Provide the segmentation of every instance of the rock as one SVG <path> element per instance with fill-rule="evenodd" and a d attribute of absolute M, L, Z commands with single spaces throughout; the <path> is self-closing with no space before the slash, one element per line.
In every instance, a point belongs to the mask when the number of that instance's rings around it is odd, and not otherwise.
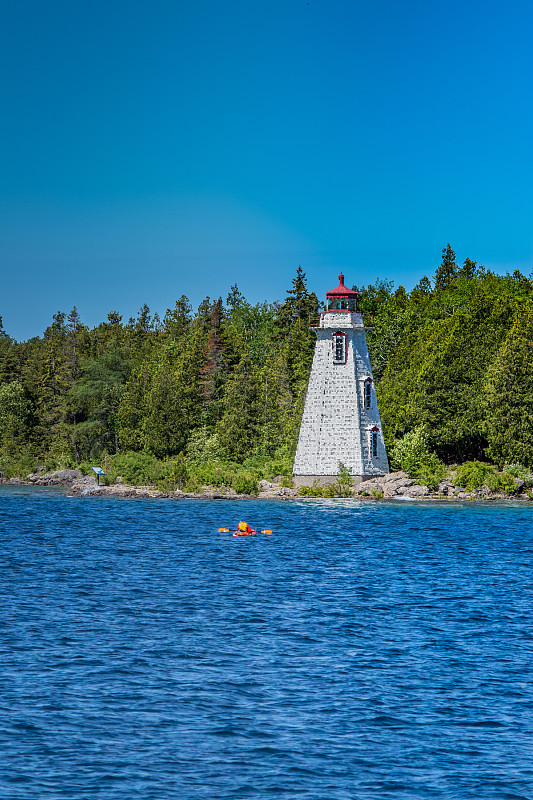
<path fill-rule="evenodd" d="M 523 487 L 525 485 L 525 481 L 524 480 L 519 478 L 515 478 L 514 480 L 515 486 L 517 491 L 520 491 Z"/>
<path fill-rule="evenodd" d="M 37 485 L 69 485 L 74 481 L 83 478 L 82 472 L 78 469 L 71 470 L 69 469 L 65 469 L 47 473 L 40 475 L 33 474 L 30 478 L 31 482 Z"/>
<path fill-rule="evenodd" d="M 363 494 L 367 494 L 370 495 L 373 490 L 383 492 L 383 488 L 381 483 L 376 480 L 368 480 L 362 482 L 354 487 L 354 495 L 359 496 Z"/>
<path fill-rule="evenodd" d="M 385 497 L 391 497 L 405 494 L 407 493 L 407 489 L 415 484 L 415 479 L 409 477 L 408 473 L 401 471 L 385 475 L 381 480 L 381 485 Z"/>
<path fill-rule="evenodd" d="M 447 478 L 440 482 L 437 488 L 437 493 L 443 495 L 452 495 L 454 490 L 453 482 L 448 478 Z"/>
<path fill-rule="evenodd" d="M 272 483 L 268 481 L 262 479 L 259 483 L 260 492 L 264 492 L 270 490 L 272 487 Z"/>
<path fill-rule="evenodd" d="M 411 480 L 407 472 L 403 471 L 396 471 L 398 472 L 389 473 L 380 478 L 381 482 L 386 483 L 390 481 L 394 481 Z"/>
<path fill-rule="evenodd" d="M 419 497 L 426 496 L 430 493 L 428 487 L 423 485 L 414 485 L 409 488 L 407 492 L 408 496 L 413 497 Z"/>

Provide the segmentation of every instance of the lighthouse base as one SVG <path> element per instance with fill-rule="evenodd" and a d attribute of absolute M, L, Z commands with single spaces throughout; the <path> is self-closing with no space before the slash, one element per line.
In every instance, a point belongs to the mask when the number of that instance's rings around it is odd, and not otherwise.
<path fill-rule="evenodd" d="M 329 485 L 336 484 L 338 480 L 338 475 L 293 475 L 292 481 L 295 488 L 306 487 L 319 486 L 321 487 Z M 386 473 L 375 473 L 371 475 L 352 475 L 352 486 L 355 486 L 365 481 L 374 479 L 382 476 Z"/>

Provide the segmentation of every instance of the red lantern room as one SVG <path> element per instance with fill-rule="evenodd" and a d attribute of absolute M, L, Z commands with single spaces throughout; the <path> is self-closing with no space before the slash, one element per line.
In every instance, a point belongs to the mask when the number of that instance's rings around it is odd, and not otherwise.
<path fill-rule="evenodd" d="M 356 312 L 356 307 L 358 292 L 349 288 L 344 285 L 344 276 L 342 271 L 339 276 L 339 284 L 336 288 L 331 290 L 326 293 L 326 312 L 337 312 L 341 311 L 352 312 Z"/>

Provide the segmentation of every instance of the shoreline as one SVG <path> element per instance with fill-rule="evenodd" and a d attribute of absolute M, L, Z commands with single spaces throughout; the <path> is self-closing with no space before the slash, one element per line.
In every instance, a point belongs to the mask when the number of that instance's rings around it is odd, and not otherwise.
<path fill-rule="evenodd" d="M 197 493 L 178 490 L 166 492 L 150 485 L 138 486 L 119 482 L 114 484 L 97 486 L 94 476 L 84 476 L 77 470 L 62 470 L 51 473 L 30 475 L 26 481 L 19 478 L 0 479 L 0 485 L 57 488 L 64 496 L 86 498 L 109 497 L 132 499 L 207 500 L 272 500 L 295 501 L 351 500 L 380 502 L 389 501 L 474 502 L 492 503 L 499 502 L 510 502 L 527 503 L 533 500 L 533 494 L 521 491 L 519 486 L 515 494 L 505 494 L 501 492 L 491 492 L 486 486 L 469 492 L 448 482 L 439 486 L 440 491 L 431 491 L 427 486 L 419 485 L 405 473 L 391 473 L 378 479 L 372 478 L 354 487 L 351 495 L 326 497 L 298 494 L 298 489 L 285 487 L 273 482 L 261 481 L 259 494 L 238 494 L 232 489 L 223 491 L 215 487 L 208 487 L 202 492 Z"/>

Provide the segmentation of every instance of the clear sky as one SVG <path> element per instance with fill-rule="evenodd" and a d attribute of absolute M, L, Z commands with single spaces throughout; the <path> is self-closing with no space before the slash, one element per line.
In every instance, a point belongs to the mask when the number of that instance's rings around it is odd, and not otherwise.
<path fill-rule="evenodd" d="M 55 312 L 77 306 L 84 322 L 92 326 L 117 309 L 127 320 L 144 302 L 160 314 L 184 292 L 196 306 L 206 295 L 224 298 L 235 281 L 250 301 L 283 299 L 299 263 L 307 271 L 309 287 L 321 295 L 335 284 L 340 267 L 351 285 L 387 278 L 411 288 L 424 273 L 432 274 L 448 241 L 461 261 L 468 256 L 499 272 L 533 269 L 533 5 L 530 0 L 380 0 L 254 0 L 104 0 L 1 0 L 0 5 L 0 154 L 0 312 L 7 332 L 20 340 L 41 334 Z"/>

